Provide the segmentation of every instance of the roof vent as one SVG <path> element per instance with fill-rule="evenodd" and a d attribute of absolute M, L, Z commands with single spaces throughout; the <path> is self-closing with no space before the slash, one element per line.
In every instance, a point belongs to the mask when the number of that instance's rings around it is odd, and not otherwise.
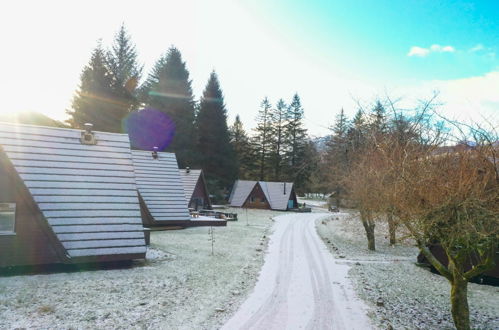
<path fill-rule="evenodd" d="M 158 148 L 156 145 L 154 148 L 153 146 L 152 158 L 154 159 L 158 159 Z"/>
<path fill-rule="evenodd" d="M 286 182 L 284 182 L 284 185 L 283 194 L 286 195 Z"/>
<path fill-rule="evenodd" d="M 186 173 L 190 173 L 190 167 L 186 167 L 186 170 L 185 168 Z"/>
<path fill-rule="evenodd" d="M 93 124 L 89 123 L 85 123 L 84 126 L 85 131 L 81 132 L 81 136 L 80 140 L 82 144 L 89 145 L 96 145 L 97 143 L 97 141 L 95 137 L 94 132 L 92 132 Z"/>

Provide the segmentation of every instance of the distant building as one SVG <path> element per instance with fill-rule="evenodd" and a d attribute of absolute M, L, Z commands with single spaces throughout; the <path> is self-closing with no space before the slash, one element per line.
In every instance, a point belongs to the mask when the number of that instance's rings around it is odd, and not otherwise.
<path fill-rule="evenodd" d="M 202 170 L 198 169 L 192 169 L 188 168 L 180 169 L 180 174 L 183 184 L 185 194 L 188 201 L 188 207 L 195 210 L 204 209 L 211 209 L 211 203 L 205 179 Z"/>
<path fill-rule="evenodd" d="M 293 183 L 287 182 L 276 182 L 254 181 L 236 180 L 229 199 L 229 204 L 235 207 L 250 208 L 265 209 L 280 210 L 284 211 L 298 207 L 297 198 L 294 189 Z"/>
<path fill-rule="evenodd" d="M 93 132 L 90 124 L 83 130 L 0 123 L 0 267 L 9 266 L 114 261 L 145 258 L 146 249 L 128 136 L 124 134 Z"/>

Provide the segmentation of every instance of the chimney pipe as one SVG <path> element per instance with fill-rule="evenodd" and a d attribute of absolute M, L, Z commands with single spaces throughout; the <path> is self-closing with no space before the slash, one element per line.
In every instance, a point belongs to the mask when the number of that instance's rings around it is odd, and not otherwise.
<path fill-rule="evenodd" d="M 92 133 L 93 125 L 92 123 L 85 123 L 84 125 L 85 131 L 87 134 L 91 134 Z"/>
<path fill-rule="evenodd" d="M 284 188 L 283 193 L 285 196 L 286 192 L 286 182 L 284 182 Z"/>
<path fill-rule="evenodd" d="M 93 132 L 92 133 L 93 125 L 94 124 L 89 123 L 85 123 L 84 126 L 84 131 L 81 132 L 80 142 L 83 144 L 88 145 L 93 145 L 97 144 L 97 142 Z"/>
<path fill-rule="evenodd" d="M 153 146 L 152 158 L 154 159 L 158 159 L 158 149 L 159 149 L 156 145 L 154 148 Z"/>
<path fill-rule="evenodd" d="M 190 173 L 190 167 L 186 167 L 185 171 L 186 169 L 186 173 Z"/>

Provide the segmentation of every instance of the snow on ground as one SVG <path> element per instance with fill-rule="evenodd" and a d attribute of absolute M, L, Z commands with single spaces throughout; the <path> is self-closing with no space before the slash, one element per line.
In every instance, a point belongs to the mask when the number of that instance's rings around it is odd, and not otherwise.
<path fill-rule="evenodd" d="M 118 269 L 51 273 L 0 277 L 0 329 L 23 328 L 89 328 L 112 329 L 134 328 L 189 329 L 215 329 L 220 327 L 237 309 L 254 285 L 263 260 L 272 221 L 270 217 L 283 214 L 281 212 L 249 210 L 247 220 L 245 209 L 228 210 L 239 214 L 239 221 L 228 223 L 227 227 L 214 227 L 214 256 L 211 255 L 211 244 L 207 227 L 173 231 L 151 232 L 152 247 L 147 254 L 149 260 L 145 262 L 136 262 L 130 267 Z"/>
<path fill-rule="evenodd" d="M 416 266 L 415 262 L 418 250 L 411 241 L 405 241 L 395 247 L 390 247 L 386 237 L 387 229 L 384 224 L 376 224 L 376 244 L 377 252 L 367 251 L 367 243 L 363 227 L 355 213 L 333 213 L 329 220 L 322 220 L 317 222 L 317 229 L 319 234 L 328 245 L 332 253 L 343 259 L 345 264 L 352 266 L 349 274 L 354 282 L 355 287 L 358 293 L 371 307 L 370 316 L 378 327 L 384 329 L 390 328 L 399 329 L 454 329 L 450 312 L 450 287 L 446 279 L 423 268 Z M 470 283 L 468 288 L 472 327 L 478 329 L 499 329 L 499 288 L 495 287 Z"/>
<path fill-rule="evenodd" d="M 265 262 L 254 290 L 238 311 L 222 329 L 228 330 L 241 329 L 365 329 L 372 328 L 367 317 L 365 304 L 357 298 L 350 282 L 346 277 L 349 269 L 347 265 L 337 263 L 317 234 L 315 228 L 315 220 L 329 216 L 323 213 L 310 213 L 306 214 L 287 214 L 277 217 Z"/>

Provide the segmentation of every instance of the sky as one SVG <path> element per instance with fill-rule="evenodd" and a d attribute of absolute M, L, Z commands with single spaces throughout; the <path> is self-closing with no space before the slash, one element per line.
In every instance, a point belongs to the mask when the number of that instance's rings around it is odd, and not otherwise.
<path fill-rule="evenodd" d="M 121 24 L 125 24 L 139 53 L 139 60 L 145 66 L 144 78 L 157 59 L 173 44 L 180 50 L 189 70 L 195 97 L 199 98 L 212 70 L 217 71 L 224 94 L 230 124 L 238 113 L 248 130 L 252 128 L 261 100 L 267 96 L 275 104 L 280 97 L 289 102 L 295 92 L 300 95 L 305 112 L 305 123 L 312 136 L 328 135 L 328 128 L 342 107 L 350 118 L 357 111 L 359 102 L 367 108 L 378 98 L 389 96 L 402 108 L 412 108 L 420 99 L 428 99 L 436 90 L 442 114 L 460 120 L 484 120 L 497 124 L 499 113 L 499 1 L 358 0 L 342 1 L 255 0 L 115 1 L 19 1 L 0 3 L 1 69 L 3 78 L 0 82 L 2 101 L 0 113 L 9 114 L 24 111 L 37 111 L 59 120 L 66 119 L 65 110 L 70 108 L 72 98 L 78 86 L 81 72 L 99 40 L 108 48 Z"/>

